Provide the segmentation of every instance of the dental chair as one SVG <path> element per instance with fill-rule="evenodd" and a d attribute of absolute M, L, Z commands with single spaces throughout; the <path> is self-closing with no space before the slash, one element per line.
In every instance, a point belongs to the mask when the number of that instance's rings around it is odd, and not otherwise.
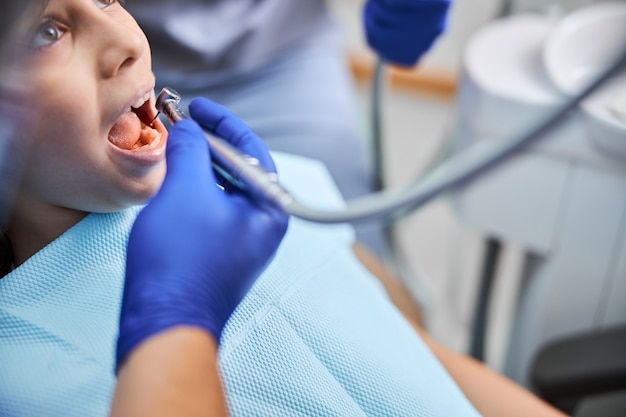
<path fill-rule="evenodd" d="M 621 416 L 626 410 L 626 326 L 622 325 L 559 339 L 548 344 L 539 351 L 534 360 L 531 371 L 531 379 L 539 394 L 547 401 L 564 411 L 577 417 Z"/>
<path fill-rule="evenodd" d="M 500 247 L 511 241 L 524 249 L 526 254 L 505 354 L 504 374 L 535 392 L 559 408 L 576 416 L 625 415 L 626 399 L 626 121 L 607 120 L 587 108 L 580 108 L 561 126 L 480 181 L 454 193 L 452 199 L 459 216 L 466 224 L 479 230 L 486 236 L 483 282 L 477 302 L 471 353 L 479 359 L 484 360 L 490 290 L 495 280 Z M 456 151 L 502 139 L 526 129 L 536 120 L 559 106 L 567 96 L 554 79 L 555 69 L 546 68 L 546 45 L 553 42 L 560 21 L 537 15 L 522 14 L 495 21 L 479 30 L 468 42 L 463 59 L 463 74 L 458 97 L 459 108 L 454 139 Z M 606 44 L 591 38 L 593 46 L 579 43 L 576 51 L 599 51 Z M 600 8 L 616 7 L 608 15 L 614 15 L 626 6 L 624 2 L 596 6 Z M 617 31 L 618 38 L 625 39 L 626 34 Z"/>

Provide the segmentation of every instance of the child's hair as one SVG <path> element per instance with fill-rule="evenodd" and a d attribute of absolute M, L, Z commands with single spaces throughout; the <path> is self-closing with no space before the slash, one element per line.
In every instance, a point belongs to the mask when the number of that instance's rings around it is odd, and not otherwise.
<path fill-rule="evenodd" d="M 13 255 L 11 245 L 7 235 L 2 231 L 0 229 L 0 279 L 6 275 L 11 271 L 13 263 Z"/>

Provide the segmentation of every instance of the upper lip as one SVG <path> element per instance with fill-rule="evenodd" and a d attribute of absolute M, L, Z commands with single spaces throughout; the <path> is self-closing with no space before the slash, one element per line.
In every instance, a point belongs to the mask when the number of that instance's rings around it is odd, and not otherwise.
<path fill-rule="evenodd" d="M 114 120 L 116 120 L 123 114 L 132 110 L 133 106 L 139 103 L 143 104 L 147 101 L 153 101 L 155 84 L 153 80 L 152 82 L 145 83 L 140 87 L 135 90 L 137 92 L 126 103 L 121 109 L 119 113 L 116 116 Z"/>

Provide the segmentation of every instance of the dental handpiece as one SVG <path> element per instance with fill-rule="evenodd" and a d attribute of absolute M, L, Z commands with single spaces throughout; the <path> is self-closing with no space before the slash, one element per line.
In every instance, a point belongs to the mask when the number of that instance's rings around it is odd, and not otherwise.
<path fill-rule="evenodd" d="M 289 204 L 292 198 L 287 191 L 278 182 L 278 178 L 276 174 L 265 170 L 259 163 L 257 159 L 242 153 L 227 142 L 213 135 L 203 128 L 204 134 L 211 148 L 212 167 L 227 181 L 256 200 L 261 199 L 274 204 L 281 208 Z M 164 87 L 155 101 L 157 110 L 165 115 L 171 124 L 190 117 L 179 107 L 181 96 L 172 88 Z"/>

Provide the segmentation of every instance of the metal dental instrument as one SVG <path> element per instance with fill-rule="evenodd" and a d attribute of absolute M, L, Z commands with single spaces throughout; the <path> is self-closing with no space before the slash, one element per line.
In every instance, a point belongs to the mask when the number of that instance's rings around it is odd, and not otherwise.
<path fill-rule="evenodd" d="M 214 136 L 204 129 L 205 136 L 210 145 L 213 168 L 228 182 L 255 198 L 259 198 L 276 204 L 283 209 L 288 206 L 292 198 L 286 190 L 279 184 L 277 175 L 267 171 L 261 167 L 256 159 L 242 153 L 227 142 Z M 156 102 L 157 110 L 165 115 L 171 124 L 189 117 L 179 106 L 181 96 L 173 89 L 165 87 L 158 96 Z"/>
<path fill-rule="evenodd" d="M 259 197 L 275 204 L 289 214 L 310 221 L 321 223 L 351 223 L 378 218 L 389 217 L 414 209 L 428 202 L 443 192 L 460 186 L 474 179 L 505 160 L 517 152 L 523 147 L 539 139 L 566 119 L 577 106 L 594 91 L 615 75 L 626 65 L 626 50 L 625 48 L 611 66 L 580 92 L 570 99 L 554 112 L 523 133 L 510 139 L 471 148 L 451 158 L 440 165 L 421 180 L 408 187 L 382 191 L 349 201 L 345 209 L 332 211 L 306 207 L 295 199 L 279 183 L 275 174 L 269 173 L 260 167 L 254 158 L 244 155 L 225 141 L 206 134 L 212 150 L 213 166 L 230 182 L 255 198 Z M 181 97 L 172 89 L 164 88 L 157 100 L 157 109 L 167 116 L 171 124 L 188 116 L 177 106 Z"/>
<path fill-rule="evenodd" d="M 154 123 L 158 118 L 161 113 L 162 112 L 158 111 L 154 118 L 152 120 L 150 124 L 148 125 L 151 127 L 153 127 Z"/>

